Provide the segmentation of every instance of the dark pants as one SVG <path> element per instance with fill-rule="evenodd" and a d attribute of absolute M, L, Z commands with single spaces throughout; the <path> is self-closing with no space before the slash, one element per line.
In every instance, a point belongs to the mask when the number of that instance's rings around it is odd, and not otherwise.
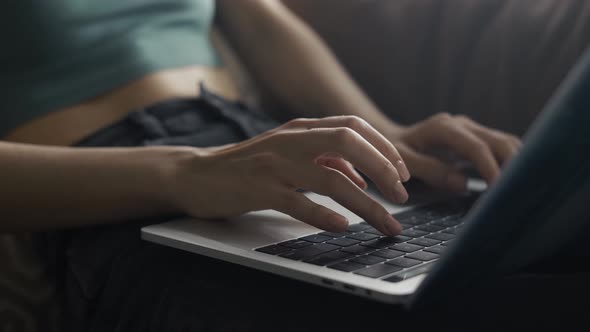
<path fill-rule="evenodd" d="M 536 278 L 536 285 L 527 278 L 500 282 L 470 299 L 449 299 L 448 306 L 429 312 L 411 312 L 400 306 L 382 304 L 189 253 L 140 240 L 140 227 L 164 219 L 152 219 L 107 226 L 91 227 L 60 234 L 60 240 L 52 243 L 57 252 L 57 265 L 63 267 L 61 278 L 65 295 L 65 322 L 71 331 L 342 331 L 377 330 L 387 324 L 389 330 L 508 330 L 518 324 L 523 327 L 546 327 L 554 323 L 556 328 L 563 328 L 562 319 L 536 313 L 544 311 L 569 317 L 578 310 L 556 306 L 550 301 L 570 292 L 579 292 L 580 288 L 555 277 Z M 243 140 L 274 127 L 276 123 L 238 103 L 229 102 L 204 90 L 200 98 L 169 101 L 132 113 L 119 123 L 104 129 L 79 143 L 78 146 L 125 146 L 170 145 L 215 146 Z"/>

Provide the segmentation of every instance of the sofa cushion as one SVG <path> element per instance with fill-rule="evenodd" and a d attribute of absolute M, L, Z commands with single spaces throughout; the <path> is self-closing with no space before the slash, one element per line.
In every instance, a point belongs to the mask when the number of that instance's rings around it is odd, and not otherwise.
<path fill-rule="evenodd" d="M 412 123 L 438 111 L 466 114 L 488 125 L 521 134 L 543 106 L 590 40 L 590 2 L 583 0 L 492 0 L 484 1 L 462 0 L 321 0 L 282 0 L 294 11 L 312 26 L 327 42 L 351 74 L 383 110 L 402 123 Z"/>

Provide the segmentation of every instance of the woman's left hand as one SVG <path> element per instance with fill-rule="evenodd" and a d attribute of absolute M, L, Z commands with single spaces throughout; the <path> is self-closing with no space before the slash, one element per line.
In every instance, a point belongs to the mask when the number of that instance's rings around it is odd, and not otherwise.
<path fill-rule="evenodd" d="M 516 136 L 486 127 L 477 123 L 465 116 L 440 113 L 408 127 L 397 127 L 385 135 L 396 147 L 406 163 L 411 175 L 437 188 L 447 190 L 459 192 L 466 189 L 467 178 L 457 167 L 434 156 L 428 152 L 436 149 L 444 149 L 472 163 L 479 173 L 488 183 L 493 183 L 499 174 L 501 166 L 513 157 L 522 145 L 520 139 Z"/>

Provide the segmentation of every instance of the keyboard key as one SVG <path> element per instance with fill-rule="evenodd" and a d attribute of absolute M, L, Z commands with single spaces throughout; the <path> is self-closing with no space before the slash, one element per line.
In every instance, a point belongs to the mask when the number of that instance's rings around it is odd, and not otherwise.
<path fill-rule="evenodd" d="M 314 243 L 319 243 L 331 240 L 332 238 L 328 236 L 325 236 L 317 234 L 312 234 L 314 235 L 311 235 L 299 238 L 299 240 L 302 240 Z"/>
<path fill-rule="evenodd" d="M 324 253 L 336 250 L 341 247 L 329 244 L 322 243 L 295 250 L 279 255 L 282 257 L 294 260 L 299 260 L 313 257 L 318 255 Z"/>
<path fill-rule="evenodd" d="M 378 230 L 374 228 L 371 228 L 369 229 L 364 230 L 364 233 L 367 233 L 379 236 L 383 236 L 385 235 Z"/>
<path fill-rule="evenodd" d="M 445 207 L 445 208 L 438 210 L 432 210 L 427 212 L 427 213 L 431 218 L 431 220 L 438 220 L 454 214 L 457 213 L 457 210 L 453 208 L 449 208 L 451 209 Z"/>
<path fill-rule="evenodd" d="M 338 238 L 343 237 L 351 233 L 347 232 L 338 233 L 330 232 L 322 232 L 317 235 L 327 236 L 333 238 Z"/>
<path fill-rule="evenodd" d="M 452 239 L 455 238 L 455 235 L 446 233 L 434 233 L 426 236 L 428 238 L 435 239 L 441 241 L 447 241 Z"/>
<path fill-rule="evenodd" d="M 426 235 L 430 233 L 413 229 L 406 229 L 401 232 L 401 235 L 406 236 L 413 238 L 421 237 Z"/>
<path fill-rule="evenodd" d="M 359 223 L 357 224 L 349 225 L 347 231 L 352 232 L 354 233 L 363 231 L 372 227 L 372 226 L 366 223 Z"/>
<path fill-rule="evenodd" d="M 364 265 L 373 265 L 385 261 L 385 258 L 370 255 L 367 255 L 363 256 L 357 257 L 351 260 L 353 262 L 358 263 Z"/>
<path fill-rule="evenodd" d="M 302 253 L 297 252 L 297 250 L 293 250 L 279 255 L 281 257 L 294 260 L 300 260 L 306 258 L 306 256 L 301 254 Z M 311 257 L 314 255 L 310 256 Z"/>
<path fill-rule="evenodd" d="M 407 255 L 404 257 L 423 261 L 429 261 L 434 259 L 439 258 L 439 255 L 435 253 L 428 252 L 422 251 L 418 251 L 420 252 L 415 252 Z"/>
<path fill-rule="evenodd" d="M 465 211 L 452 215 L 450 215 L 444 218 L 445 221 L 454 222 L 455 222 L 455 225 L 461 223 L 466 211 Z"/>
<path fill-rule="evenodd" d="M 254 249 L 257 251 L 273 255 L 277 255 L 285 253 L 291 251 L 291 248 L 286 247 L 275 244 L 271 245 L 260 248 Z"/>
<path fill-rule="evenodd" d="M 432 222 L 430 223 L 433 225 L 439 226 L 447 228 L 448 227 L 452 227 L 458 225 L 460 222 L 461 224 L 461 219 L 455 218 L 451 218 L 450 220 L 447 216 L 447 218 L 439 219 Z"/>
<path fill-rule="evenodd" d="M 403 238 L 393 237 L 383 237 L 362 243 L 361 242 L 361 246 L 365 246 L 380 249 L 386 248 L 392 245 L 397 243 L 404 242 Z"/>
<path fill-rule="evenodd" d="M 415 213 L 415 209 L 409 209 L 402 212 L 393 213 L 392 216 L 393 216 L 397 219 L 395 220 L 402 221 L 400 220 L 411 218 Z"/>
<path fill-rule="evenodd" d="M 404 268 L 412 267 L 421 263 L 421 261 L 403 257 L 399 257 L 386 262 L 386 264 L 388 264 L 398 266 Z"/>
<path fill-rule="evenodd" d="M 309 246 L 313 244 L 307 241 L 299 240 L 292 240 L 284 242 L 283 242 L 279 244 L 279 245 L 293 249 L 297 249 Z"/>
<path fill-rule="evenodd" d="M 375 249 L 371 247 L 368 247 L 360 245 L 354 245 L 356 246 L 346 247 L 341 249 L 341 251 L 342 251 L 357 255 L 362 255 L 370 253 L 375 251 Z"/>
<path fill-rule="evenodd" d="M 349 261 L 345 261 L 333 265 L 327 266 L 330 268 L 346 272 L 350 272 L 358 270 L 365 267 L 365 266 L 360 264 Z"/>
<path fill-rule="evenodd" d="M 424 248 L 422 246 L 405 243 L 399 243 L 401 244 L 397 244 L 390 247 L 390 249 L 392 249 L 408 253 L 413 252 Z"/>
<path fill-rule="evenodd" d="M 448 240 L 450 241 L 443 242 L 441 245 L 446 247 L 452 245 L 452 243 L 456 240 Z"/>
<path fill-rule="evenodd" d="M 436 232 L 443 230 L 444 228 L 439 226 L 427 224 L 428 225 L 419 225 L 414 227 L 415 230 L 419 230 L 424 231 L 429 233 Z"/>
<path fill-rule="evenodd" d="M 337 263 L 337 262 L 354 257 L 355 255 L 350 253 L 339 251 L 333 251 L 327 253 L 316 256 L 310 259 L 304 260 L 305 262 L 316 265 L 323 266 Z"/>
<path fill-rule="evenodd" d="M 360 241 L 355 240 L 348 238 L 335 238 L 325 243 L 327 243 L 340 246 L 342 247 L 346 247 L 354 245 L 360 243 Z"/>
<path fill-rule="evenodd" d="M 435 253 L 440 255 L 441 254 L 447 249 L 447 247 L 441 246 L 432 246 L 434 247 L 429 247 L 424 249 L 424 251 Z"/>
<path fill-rule="evenodd" d="M 355 233 L 347 236 L 347 238 L 348 238 L 361 241 L 368 241 L 374 239 L 379 238 L 379 236 L 374 234 L 364 232 L 362 233 Z"/>
<path fill-rule="evenodd" d="M 402 268 L 397 266 L 385 264 L 377 264 L 355 272 L 353 273 L 373 278 L 378 278 L 402 270 Z"/>
<path fill-rule="evenodd" d="M 402 256 L 406 253 L 398 251 L 389 249 L 381 249 L 383 250 L 379 250 L 372 253 L 370 254 L 372 255 L 389 259 L 401 256 Z"/>
<path fill-rule="evenodd" d="M 414 239 L 408 242 L 410 244 L 421 245 L 419 246 L 428 247 L 433 246 L 441 243 L 441 241 L 435 239 L 425 238 L 416 238 L 418 239 Z"/>
<path fill-rule="evenodd" d="M 449 227 L 451 228 L 444 229 L 442 232 L 450 234 L 456 235 L 458 231 L 458 227 Z"/>
<path fill-rule="evenodd" d="M 407 218 L 397 219 L 400 222 L 405 224 L 414 225 L 412 226 L 420 225 L 428 223 L 431 219 L 429 216 L 423 215 L 415 215 Z"/>

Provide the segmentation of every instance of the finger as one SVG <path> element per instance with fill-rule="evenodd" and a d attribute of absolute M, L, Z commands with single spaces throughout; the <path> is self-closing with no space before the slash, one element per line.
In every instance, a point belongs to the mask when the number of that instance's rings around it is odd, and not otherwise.
<path fill-rule="evenodd" d="M 450 148 L 464 158 L 472 162 L 477 170 L 488 183 L 492 183 L 499 175 L 499 166 L 488 144 L 479 138 L 467 129 L 457 124 L 449 123 L 444 126 L 436 133 L 430 133 L 430 144 L 437 145 L 443 144 Z"/>
<path fill-rule="evenodd" d="M 343 216 L 334 211 L 312 201 L 303 194 L 292 191 L 286 190 L 279 195 L 275 195 L 276 202 L 273 208 L 303 222 L 326 231 L 335 232 L 344 232 L 348 225 L 348 220 Z"/>
<path fill-rule="evenodd" d="M 305 146 L 309 149 L 310 153 L 322 155 L 326 153 L 335 154 L 350 162 L 373 181 L 384 196 L 393 202 L 402 203 L 408 199 L 408 194 L 400 180 L 399 174 L 393 164 L 359 134 L 355 131 L 349 128 L 342 128 L 325 129 L 327 128 L 314 129 L 313 135 L 303 135 L 300 139 L 305 142 Z"/>
<path fill-rule="evenodd" d="M 437 159 L 417 152 L 406 146 L 398 145 L 398 148 L 404 157 L 413 176 L 422 180 L 426 183 L 440 189 L 453 191 L 454 192 L 464 192 L 467 187 L 467 178 L 458 171 L 449 165 Z"/>
<path fill-rule="evenodd" d="M 460 120 L 470 130 L 477 136 L 486 142 L 499 162 L 502 164 L 511 159 L 518 152 L 520 141 L 517 137 L 494 130 L 481 125 L 466 117 L 461 117 Z"/>
<path fill-rule="evenodd" d="M 393 144 L 371 125 L 360 117 L 354 116 L 335 116 L 318 119 L 298 119 L 293 125 L 309 129 L 314 128 L 335 128 L 344 127 L 349 128 L 355 131 L 359 134 L 393 164 L 396 168 L 400 176 L 400 180 L 404 182 L 410 180 L 410 173 L 407 168 L 403 159 Z"/>
<path fill-rule="evenodd" d="M 522 148 L 522 144 L 523 144 L 521 139 L 517 136 L 513 136 L 511 135 L 510 137 L 513 144 L 516 148 L 518 150 L 520 150 Z"/>
<path fill-rule="evenodd" d="M 358 186 L 362 189 L 367 189 L 368 185 L 364 179 L 354 168 L 350 163 L 340 158 L 336 157 L 322 156 L 316 159 L 316 163 L 323 166 L 338 170 L 339 171 L 349 178 Z"/>
<path fill-rule="evenodd" d="M 502 135 L 497 134 L 486 130 L 475 128 L 471 128 L 475 135 L 479 137 L 488 144 L 495 157 L 501 165 L 505 164 L 506 162 L 514 157 L 518 151 L 518 147 L 513 142 Z"/>
<path fill-rule="evenodd" d="M 380 231 L 391 236 L 395 236 L 401 232 L 401 226 L 382 205 L 375 201 L 370 196 L 357 186 L 348 178 L 341 173 L 332 169 L 315 167 L 315 170 L 309 170 L 304 178 L 309 182 L 305 185 L 317 193 L 328 196 L 366 221 Z"/>

